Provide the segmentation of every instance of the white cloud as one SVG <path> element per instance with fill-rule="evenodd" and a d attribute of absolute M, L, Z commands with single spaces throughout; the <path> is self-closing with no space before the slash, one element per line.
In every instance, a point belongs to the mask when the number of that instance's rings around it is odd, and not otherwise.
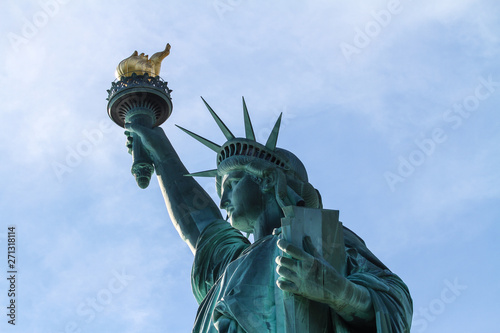
<path fill-rule="evenodd" d="M 413 140 L 442 124 L 443 111 L 472 93 L 480 76 L 498 72 L 495 2 L 472 1 L 418 2 L 401 1 L 404 8 L 379 35 L 347 64 L 338 44 L 352 41 L 356 27 L 362 28 L 373 18 L 370 11 L 386 9 L 387 1 L 342 3 L 327 1 L 304 3 L 281 2 L 260 4 L 243 0 L 221 19 L 210 1 L 196 6 L 182 1 L 135 4 L 124 2 L 70 1 L 18 52 L 13 52 L 7 40 L 1 71 L 3 107 L 1 111 L 3 195 L 0 203 L 3 221 L 20 225 L 23 307 L 27 317 L 18 319 L 30 331 L 62 330 L 67 321 L 83 319 L 74 312 L 79 304 L 105 288 L 115 269 L 131 270 L 137 279 L 91 322 L 82 327 L 87 331 L 139 331 L 158 332 L 172 324 L 172 331 L 189 332 L 197 309 L 188 285 L 192 256 L 171 225 L 155 178 L 146 191 L 138 189 L 130 172 L 131 158 L 126 152 L 123 132 L 106 118 L 106 97 L 116 64 L 135 50 L 152 54 L 170 41 L 173 50 L 162 66 L 162 74 L 173 90 L 174 113 L 163 127 L 191 172 L 214 167 L 214 154 L 173 126 L 174 122 L 221 144 L 223 137 L 199 98 L 202 94 L 234 132 L 243 135 L 241 96 L 245 96 L 256 131 L 266 132 L 281 111 L 293 116 L 281 131 L 279 145 L 303 155 L 312 177 L 326 199 L 364 239 L 377 255 L 395 262 L 416 282 L 411 267 L 403 262 L 427 262 L 431 267 L 437 260 L 426 252 L 429 246 L 454 243 L 449 237 L 471 242 L 496 232 L 498 227 L 490 223 L 499 212 L 487 204 L 498 199 L 498 157 L 495 107 L 498 97 L 489 98 L 457 131 L 446 128 L 448 138 L 423 165 L 392 194 L 384 182 L 384 168 L 396 168 L 399 154 L 407 155 L 415 148 Z M 50 164 L 55 161 L 64 163 L 69 151 L 89 139 L 83 132 L 97 130 L 102 120 L 108 120 L 111 128 L 82 160 L 59 182 Z M 28 18 L 41 9 L 38 3 L 11 3 L 1 32 L 21 32 L 24 16 Z M 435 270 L 438 276 L 457 271 L 466 278 L 471 276 L 455 265 L 452 256 L 481 256 L 475 242 L 469 248 L 451 255 L 442 248 L 447 267 Z M 468 312 L 465 306 L 452 318 L 439 317 L 442 322 L 456 321 Z M 421 280 L 416 290 L 425 290 L 429 281 Z M 212 189 L 213 181 L 201 179 L 202 186 Z"/>

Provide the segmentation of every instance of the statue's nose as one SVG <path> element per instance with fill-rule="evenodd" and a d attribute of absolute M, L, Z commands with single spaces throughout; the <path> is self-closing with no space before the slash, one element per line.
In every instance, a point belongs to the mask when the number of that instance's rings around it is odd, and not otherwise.
<path fill-rule="evenodd" d="M 221 198 L 219 207 L 222 209 L 226 209 L 229 205 L 230 204 L 229 193 L 231 191 L 224 191 Z"/>

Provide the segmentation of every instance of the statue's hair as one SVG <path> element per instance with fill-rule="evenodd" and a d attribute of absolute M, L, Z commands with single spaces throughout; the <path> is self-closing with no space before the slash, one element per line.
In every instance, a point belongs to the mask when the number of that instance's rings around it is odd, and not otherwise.
<path fill-rule="evenodd" d="M 226 159 L 220 163 L 217 170 L 216 185 L 218 196 L 221 197 L 221 184 L 223 175 L 236 170 L 240 170 L 245 171 L 261 179 L 265 179 L 270 173 L 282 171 L 285 175 L 286 181 L 285 185 L 289 187 L 288 194 L 290 201 L 293 205 L 299 205 L 314 208 L 322 208 L 321 196 L 317 190 L 308 182 L 306 170 L 303 165 L 297 157 L 288 151 L 278 148 L 277 150 L 281 156 L 287 159 L 292 168 L 286 169 L 282 169 L 275 164 L 265 160 L 250 156 L 235 156 Z"/>

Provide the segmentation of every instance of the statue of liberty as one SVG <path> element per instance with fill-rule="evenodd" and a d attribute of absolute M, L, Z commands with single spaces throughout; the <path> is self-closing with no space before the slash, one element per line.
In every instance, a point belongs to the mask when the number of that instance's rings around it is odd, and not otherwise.
<path fill-rule="evenodd" d="M 412 302 L 406 285 L 369 251 L 362 239 L 347 228 L 343 228 L 344 273 L 333 267 L 314 249 L 312 237 L 304 237 L 302 247 L 286 241 L 281 233 L 282 220 L 287 214 L 287 207 L 305 207 L 319 210 L 323 209 L 320 193 L 309 183 L 305 167 L 297 157 L 289 151 L 276 147 L 281 115 L 265 144 L 257 143 L 246 105 L 243 99 L 243 111 L 246 134 L 244 138 L 235 137 L 205 101 L 206 106 L 228 141 L 221 146 L 185 129 L 180 128 L 218 154 L 216 169 L 189 174 L 161 127 L 152 129 L 135 124 L 125 124 L 131 147 L 131 133 L 135 133 L 151 156 L 170 217 L 177 231 L 193 252 L 192 289 L 199 306 L 193 332 L 289 332 L 283 308 L 286 295 L 291 294 L 314 303 L 329 307 L 330 313 L 316 320 L 317 332 L 409 332 L 411 324 Z M 220 203 L 216 205 L 195 179 L 195 177 L 215 177 Z M 253 234 L 254 240 L 252 244 L 241 232 Z M 219 207 L 227 212 L 228 222 L 221 215 Z"/>
<path fill-rule="evenodd" d="M 411 331 L 412 302 L 407 286 L 368 250 L 363 240 L 338 221 L 338 211 L 324 210 L 320 194 L 309 182 L 305 167 L 293 153 L 277 147 L 281 115 L 277 121 L 266 143 L 257 143 L 244 98 L 243 105 L 245 137 L 236 137 L 203 99 L 206 106 L 227 140 L 222 146 L 181 127 L 183 131 L 217 153 L 216 169 L 189 174 L 163 130 L 157 126 L 168 117 L 172 109 L 168 84 L 159 78 L 161 62 L 171 51 L 169 43 L 164 50 L 150 57 L 136 52 L 119 64 L 116 74 L 118 80 L 109 91 L 108 114 L 117 124 L 126 128 L 127 146 L 134 159 L 132 171 L 141 189 L 147 187 L 154 168 L 171 219 L 180 236 L 190 248 L 194 256 L 191 278 L 193 293 L 199 304 L 193 333 L 333 333 L 356 332 L 401 333 Z M 220 203 L 216 204 L 197 182 L 194 177 L 214 177 Z M 253 234 L 254 242 L 250 242 L 242 233 Z M 227 211 L 227 220 L 223 219 L 219 208 Z"/>

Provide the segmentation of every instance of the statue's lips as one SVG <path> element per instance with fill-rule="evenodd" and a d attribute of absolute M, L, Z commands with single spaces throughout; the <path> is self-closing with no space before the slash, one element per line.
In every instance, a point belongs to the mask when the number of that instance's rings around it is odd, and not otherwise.
<path fill-rule="evenodd" d="M 234 212 L 234 208 L 233 206 L 229 206 L 225 208 L 225 209 L 227 213 L 228 218 L 230 218 L 232 214 L 233 210 Z"/>

